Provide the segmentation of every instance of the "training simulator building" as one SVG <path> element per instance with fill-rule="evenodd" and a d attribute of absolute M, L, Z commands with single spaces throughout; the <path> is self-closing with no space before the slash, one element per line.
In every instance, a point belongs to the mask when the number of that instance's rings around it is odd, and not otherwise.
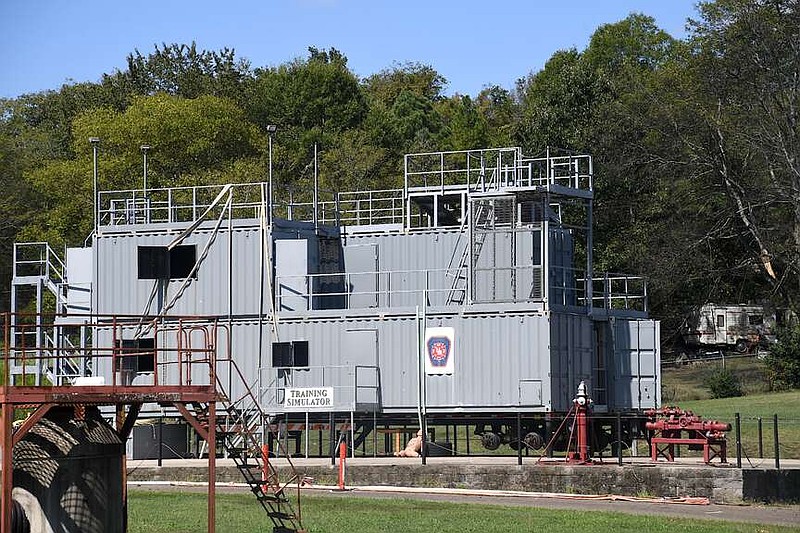
<path fill-rule="evenodd" d="M 57 316 L 53 330 L 15 328 L 11 344 L 41 344 L 62 355 L 58 366 L 42 361 L 36 373 L 17 365 L 12 372 L 35 374 L 54 383 L 86 382 L 86 378 L 142 386 L 163 378 L 201 383 L 209 373 L 160 363 L 152 354 L 164 346 L 177 351 L 202 341 L 189 332 L 175 338 L 175 322 L 213 321 L 221 331 L 212 342 L 220 387 L 229 399 L 253 398 L 269 416 L 262 425 L 278 420 L 326 421 L 332 411 L 388 424 L 457 419 L 474 424 L 478 433 L 500 433 L 503 443 L 515 440 L 510 420 L 518 414 L 567 413 L 579 382 L 586 382 L 596 413 L 635 412 L 660 405 L 659 323 L 648 318 L 646 283 L 638 277 L 592 271 L 593 168 L 591 156 L 558 152 L 526 157 L 518 147 L 406 155 L 403 189 L 324 194 L 309 183 L 308 201 L 278 201 L 270 183 L 257 183 L 97 192 L 95 230 L 84 248 L 67 249 L 63 258 L 44 243 L 15 245 L 14 312 L 34 293 L 40 311 L 54 300 Z M 135 355 L 114 367 L 91 346 L 116 346 Z M 144 404 L 142 414 L 165 415 L 157 404 Z M 543 426 L 532 424 L 524 432 L 543 438 Z M 360 427 L 367 434 L 375 423 Z"/>

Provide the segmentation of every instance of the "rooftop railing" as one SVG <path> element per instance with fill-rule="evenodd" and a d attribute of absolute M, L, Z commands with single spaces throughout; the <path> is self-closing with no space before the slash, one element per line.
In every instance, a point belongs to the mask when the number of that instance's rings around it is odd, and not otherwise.
<path fill-rule="evenodd" d="M 593 171 L 591 155 L 574 154 L 561 150 L 548 150 L 542 155 L 531 157 L 524 155 L 519 147 L 510 148 L 409 154 L 405 156 L 405 194 L 422 191 L 433 192 L 438 190 L 444 192 L 449 189 L 465 189 L 475 193 L 503 189 L 561 186 L 566 189 L 591 191 Z"/>

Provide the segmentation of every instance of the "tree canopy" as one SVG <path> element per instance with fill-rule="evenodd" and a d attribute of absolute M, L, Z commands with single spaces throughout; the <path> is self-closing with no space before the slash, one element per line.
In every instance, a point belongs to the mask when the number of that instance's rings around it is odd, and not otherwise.
<path fill-rule="evenodd" d="M 137 188 L 141 179 L 141 145 L 148 144 L 151 186 L 265 179 L 269 135 L 273 135 L 274 172 L 281 194 L 310 177 L 314 145 L 319 150 L 321 186 L 333 190 L 396 187 L 402 178 L 402 155 L 407 152 L 519 146 L 532 155 L 552 145 L 593 154 L 595 165 L 595 255 L 599 270 L 636 272 L 650 278 L 651 310 L 665 323 L 664 332 L 676 327 L 689 308 L 710 301 L 768 301 L 797 308 L 800 304 L 800 16 L 793 0 L 716 0 L 700 3 L 686 39 L 675 39 L 659 28 L 651 17 L 637 13 L 597 28 L 585 49 L 556 50 L 540 72 L 522 73 L 515 87 L 486 86 L 478 95 L 446 94 L 447 80 L 429 64 L 398 63 L 361 79 L 350 70 L 345 54 L 338 50 L 309 48 L 307 57 L 255 68 L 229 48 L 211 52 L 190 44 L 160 44 L 146 55 L 136 50 L 127 57 L 127 69 L 106 74 L 96 83 L 79 83 L 0 102 L 0 177 L 6 194 L 0 203 L 0 275 L 4 276 L 2 304 L 7 308 L 11 242 L 34 237 L 73 245 L 83 241 L 91 227 L 91 137 L 101 137 L 100 179 L 102 188 Z"/>

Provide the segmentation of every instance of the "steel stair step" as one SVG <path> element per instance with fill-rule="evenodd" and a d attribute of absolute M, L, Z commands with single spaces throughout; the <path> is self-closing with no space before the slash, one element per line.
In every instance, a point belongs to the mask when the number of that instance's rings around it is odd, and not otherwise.
<path fill-rule="evenodd" d="M 294 520 L 298 517 L 292 513 L 287 513 L 280 511 L 274 511 L 266 513 L 269 517 L 278 520 L 284 520 L 289 521 Z"/>

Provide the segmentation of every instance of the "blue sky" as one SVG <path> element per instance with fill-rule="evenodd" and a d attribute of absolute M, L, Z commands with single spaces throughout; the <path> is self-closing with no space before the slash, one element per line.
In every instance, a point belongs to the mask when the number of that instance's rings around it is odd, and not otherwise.
<path fill-rule="evenodd" d="M 675 37 L 685 37 L 685 19 L 696 16 L 695 0 L 504 0 L 495 1 L 345 0 L 136 0 L 0 0 L 0 97 L 16 97 L 20 94 L 58 88 L 67 81 L 98 81 L 102 74 L 124 69 L 126 55 L 136 49 L 147 55 L 157 43 L 191 43 L 210 50 L 229 47 L 256 66 L 273 66 L 307 55 L 307 47 L 336 48 L 348 57 L 351 70 L 363 77 L 406 61 L 430 64 L 449 81 L 445 92 L 475 95 L 485 86 L 495 84 L 511 89 L 515 80 L 541 68 L 554 51 L 572 47 L 583 48 L 598 25 L 617 21 L 636 11 L 655 17 L 657 25 Z"/>

